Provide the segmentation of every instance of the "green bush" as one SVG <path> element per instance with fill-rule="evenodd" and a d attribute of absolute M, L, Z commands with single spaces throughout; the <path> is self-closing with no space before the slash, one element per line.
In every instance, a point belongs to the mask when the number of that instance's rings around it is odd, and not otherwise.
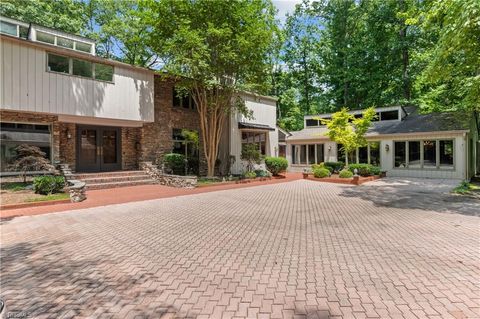
<path fill-rule="evenodd" d="M 268 171 L 272 173 L 272 175 L 276 176 L 280 173 L 285 171 L 288 167 L 288 162 L 286 158 L 280 157 L 266 157 L 265 160 L 265 164 Z"/>
<path fill-rule="evenodd" d="M 269 177 L 270 175 L 270 173 L 268 171 L 264 170 L 255 170 L 256 177 Z"/>
<path fill-rule="evenodd" d="M 326 168 L 331 168 L 333 172 L 338 172 L 344 168 L 344 162 L 325 162 L 324 164 Z"/>
<path fill-rule="evenodd" d="M 353 174 L 355 169 L 357 169 L 358 173 L 358 175 L 363 176 L 379 175 L 381 171 L 379 167 L 368 164 L 350 164 L 348 168 Z"/>
<path fill-rule="evenodd" d="M 185 157 L 183 154 L 169 153 L 170 154 L 165 154 L 163 160 L 166 168 L 170 169 L 171 170 L 173 174 L 180 175 L 184 175 L 185 173 Z"/>
<path fill-rule="evenodd" d="M 324 168 L 317 168 L 313 170 L 313 173 L 314 177 L 319 178 L 324 178 L 330 176 L 330 171 L 328 169 Z"/>
<path fill-rule="evenodd" d="M 244 177 L 249 179 L 253 179 L 257 177 L 257 174 L 253 171 L 248 171 L 244 173 Z"/>
<path fill-rule="evenodd" d="M 326 169 L 329 170 L 330 174 L 333 173 L 333 168 L 326 166 L 323 162 L 319 164 L 315 164 L 311 165 L 312 171 L 313 171 L 320 168 L 322 169 Z"/>
<path fill-rule="evenodd" d="M 353 173 L 351 171 L 344 169 L 339 172 L 339 177 L 342 178 L 349 178 L 353 177 Z"/>
<path fill-rule="evenodd" d="M 49 194 L 56 193 L 63 189 L 65 185 L 65 180 L 63 176 L 58 176 L 47 175 L 43 176 L 40 176 L 33 179 L 33 188 L 35 193 L 44 194 L 44 195 Z"/>

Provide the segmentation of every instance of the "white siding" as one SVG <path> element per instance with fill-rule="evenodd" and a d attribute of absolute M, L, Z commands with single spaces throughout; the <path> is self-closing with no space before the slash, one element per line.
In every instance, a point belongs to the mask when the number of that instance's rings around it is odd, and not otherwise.
<path fill-rule="evenodd" d="M 1 52 L 2 59 L 1 76 L 2 88 L 0 93 L 1 109 L 69 115 L 86 116 L 110 119 L 151 122 L 154 118 L 153 107 L 153 89 L 154 77 L 153 72 L 115 65 L 114 83 L 109 83 L 73 76 L 54 73 L 46 71 L 46 53 L 45 49 L 26 45 L 8 40 L 1 40 Z"/>
<path fill-rule="evenodd" d="M 235 157 L 235 161 L 231 167 L 231 174 L 241 174 L 245 172 L 245 163 L 242 162 L 240 158 L 241 152 L 241 131 L 238 127 L 239 122 L 253 123 L 267 125 L 270 127 L 275 128 L 275 131 L 268 131 L 267 135 L 266 150 L 266 156 L 275 156 L 277 150 L 278 153 L 278 133 L 276 127 L 276 103 L 274 100 L 261 97 L 257 97 L 250 95 L 243 95 L 247 108 L 253 111 L 253 119 L 248 119 L 240 114 L 232 114 L 230 121 L 230 154 Z"/>

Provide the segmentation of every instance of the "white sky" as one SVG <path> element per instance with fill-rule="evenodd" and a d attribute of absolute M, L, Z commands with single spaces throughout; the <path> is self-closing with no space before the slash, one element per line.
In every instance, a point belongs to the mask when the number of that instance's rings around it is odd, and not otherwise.
<path fill-rule="evenodd" d="M 277 17 L 281 22 L 283 24 L 285 21 L 285 15 L 288 13 L 293 13 L 294 9 L 295 9 L 295 5 L 301 3 L 301 0 L 272 0 L 273 3 L 278 10 Z"/>

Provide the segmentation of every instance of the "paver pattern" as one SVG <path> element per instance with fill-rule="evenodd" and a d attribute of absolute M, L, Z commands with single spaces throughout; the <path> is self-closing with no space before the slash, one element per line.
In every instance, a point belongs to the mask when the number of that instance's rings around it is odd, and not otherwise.
<path fill-rule="evenodd" d="M 379 205 L 361 196 L 352 195 L 350 186 L 299 180 L 291 182 L 86 209 L 71 212 L 19 217 L 3 223 L 1 230 L 1 296 L 5 300 L 7 313 L 38 318 L 148 318 L 186 317 L 199 318 L 474 318 L 480 317 L 480 242 L 478 217 L 461 214 Z"/>

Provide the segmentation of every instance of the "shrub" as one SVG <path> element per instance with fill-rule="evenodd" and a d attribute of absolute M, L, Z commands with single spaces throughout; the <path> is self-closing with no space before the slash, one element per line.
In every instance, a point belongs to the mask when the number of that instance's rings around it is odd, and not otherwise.
<path fill-rule="evenodd" d="M 327 168 L 331 168 L 333 172 L 338 172 L 344 168 L 344 162 L 325 162 L 324 164 Z"/>
<path fill-rule="evenodd" d="M 353 173 L 356 168 L 360 176 L 364 176 L 379 175 L 381 171 L 379 167 L 368 164 L 350 164 L 348 168 Z"/>
<path fill-rule="evenodd" d="M 339 172 L 339 177 L 342 178 L 349 178 L 353 177 L 353 173 L 351 171 L 344 169 Z"/>
<path fill-rule="evenodd" d="M 65 180 L 63 176 L 58 176 L 47 175 L 43 176 L 37 177 L 33 179 L 33 186 L 35 193 L 37 193 L 45 195 L 60 192 L 58 191 L 62 190 L 65 184 Z"/>
<path fill-rule="evenodd" d="M 288 162 L 286 158 L 280 157 L 266 157 L 265 160 L 265 164 L 268 171 L 272 173 L 272 175 L 276 176 L 280 173 L 285 171 L 288 167 Z"/>
<path fill-rule="evenodd" d="M 317 168 L 313 170 L 313 173 L 314 177 L 319 178 L 324 178 L 330 176 L 330 171 L 328 169 L 324 168 Z"/>
<path fill-rule="evenodd" d="M 252 171 L 248 171 L 244 173 L 244 177 L 249 179 L 253 179 L 257 177 L 256 173 Z"/>
<path fill-rule="evenodd" d="M 255 163 L 260 164 L 263 158 L 257 144 L 251 143 L 247 143 L 249 144 L 243 144 L 242 147 L 241 155 L 241 159 L 247 162 L 247 167 L 248 171 L 252 171 Z"/>
<path fill-rule="evenodd" d="M 19 171 L 23 177 L 23 182 L 26 183 L 26 171 L 42 171 L 44 170 L 53 171 L 55 168 L 46 157 L 46 154 L 42 151 L 36 146 L 29 145 L 25 144 L 21 144 L 15 148 L 16 155 L 13 163 L 8 166 L 8 170 L 13 171 Z"/>
<path fill-rule="evenodd" d="M 264 170 L 255 170 L 256 177 L 269 177 L 270 175 L 270 173 L 268 171 Z"/>
<path fill-rule="evenodd" d="M 181 175 L 185 174 L 185 156 L 181 154 L 171 153 L 164 155 L 164 158 L 163 158 L 165 166 L 172 171 L 172 173 L 177 175 Z"/>

